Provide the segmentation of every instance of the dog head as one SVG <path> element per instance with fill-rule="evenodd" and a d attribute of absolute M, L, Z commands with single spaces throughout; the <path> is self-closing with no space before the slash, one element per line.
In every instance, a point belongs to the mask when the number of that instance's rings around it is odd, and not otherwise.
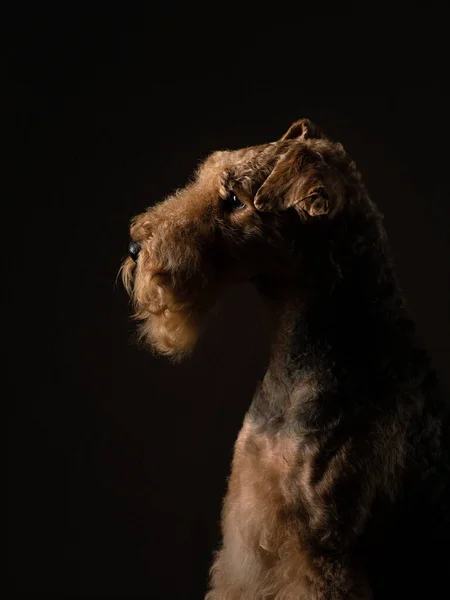
<path fill-rule="evenodd" d="M 201 164 L 191 182 L 185 187 L 133 219 L 130 232 L 133 243 L 131 254 L 122 264 L 122 278 L 135 306 L 135 317 L 141 324 L 141 334 L 156 351 L 176 357 L 184 356 L 194 345 L 206 315 L 225 285 L 240 280 L 270 280 L 273 286 L 282 280 L 296 277 L 313 251 L 327 235 L 331 223 L 358 204 L 362 196 L 360 179 L 353 162 L 349 159 L 341 145 L 332 142 L 307 118 L 294 123 L 280 139 L 272 143 L 231 151 L 215 152 Z"/>

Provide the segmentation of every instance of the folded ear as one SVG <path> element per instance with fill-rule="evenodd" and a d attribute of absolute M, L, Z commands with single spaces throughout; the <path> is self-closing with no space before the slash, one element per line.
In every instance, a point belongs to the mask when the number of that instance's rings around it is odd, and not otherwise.
<path fill-rule="evenodd" d="M 254 200 L 254 204 L 257 209 L 263 211 L 282 211 L 295 206 L 299 212 L 315 216 L 326 214 L 330 211 L 330 199 L 334 194 L 339 193 L 338 182 L 331 178 L 328 167 L 320 154 L 303 144 L 295 144 L 281 157 L 269 176 L 256 193 Z"/>
<path fill-rule="evenodd" d="M 326 139 L 326 137 L 322 131 L 316 125 L 306 118 L 303 118 L 293 123 L 283 136 L 279 140 L 287 140 L 299 138 L 302 140 L 309 139 Z"/>

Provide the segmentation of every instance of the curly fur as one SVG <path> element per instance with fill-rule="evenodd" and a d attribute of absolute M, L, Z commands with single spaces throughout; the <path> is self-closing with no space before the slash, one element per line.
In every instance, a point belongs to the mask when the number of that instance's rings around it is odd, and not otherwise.
<path fill-rule="evenodd" d="M 128 258 L 122 267 L 124 283 L 131 295 L 144 338 L 158 351 L 179 358 L 193 348 L 205 317 L 226 284 L 245 279 L 253 281 L 264 300 L 273 334 L 270 365 L 253 398 L 235 447 L 232 469 L 222 513 L 223 541 L 212 566 L 208 600 L 355 600 L 441 597 L 447 585 L 450 530 L 450 421 L 427 356 L 416 340 L 395 273 L 381 214 L 369 197 L 355 165 L 341 145 L 331 141 L 310 121 L 302 118 L 277 142 L 235 151 L 215 152 L 198 170 L 190 185 L 133 220 L 130 236 L 143 247 L 136 264 Z M 235 194 L 244 205 L 236 209 L 229 201 Z"/>

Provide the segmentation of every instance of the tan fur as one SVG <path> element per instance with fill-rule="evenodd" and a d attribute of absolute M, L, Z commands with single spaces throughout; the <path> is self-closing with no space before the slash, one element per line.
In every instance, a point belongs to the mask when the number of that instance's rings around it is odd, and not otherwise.
<path fill-rule="evenodd" d="M 223 531 L 223 548 L 217 555 L 212 570 L 212 591 L 206 596 L 206 600 L 238 600 L 255 599 L 288 600 L 348 598 L 371 598 L 364 581 L 360 581 L 351 570 L 322 558 L 316 559 L 310 556 L 308 549 L 303 547 L 298 534 L 298 501 L 302 495 L 315 505 L 315 522 L 312 527 L 319 525 L 320 515 L 326 513 L 326 489 L 331 483 L 336 465 L 331 465 L 321 481 L 315 486 L 311 480 L 314 461 L 318 453 L 318 448 L 305 445 L 297 435 L 288 436 L 281 434 L 272 437 L 258 431 L 258 427 L 246 419 L 236 442 L 231 476 L 223 509 L 222 527 Z M 333 582 L 333 589 L 323 583 L 323 575 L 327 570 Z M 344 460 L 345 449 L 335 461 Z"/>

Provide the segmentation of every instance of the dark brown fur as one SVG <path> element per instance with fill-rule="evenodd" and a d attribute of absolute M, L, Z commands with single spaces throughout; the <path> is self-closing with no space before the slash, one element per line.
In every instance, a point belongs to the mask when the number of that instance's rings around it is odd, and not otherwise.
<path fill-rule="evenodd" d="M 272 353 L 267 373 L 257 390 L 236 443 L 231 475 L 222 515 L 223 543 L 214 560 L 207 600 L 312 600 L 430 598 L 445 597 L 450 563 L 449 420 L 425 352 L 417 345 L 393 267 L 381 216 L 365 190 L 360 175 L 340 144 L 334 143 L 305 118 L 295 123 L 278 142 L 234 151 L 216 152 L 203 163 L 189 186 L 134 219 L 130 234 L 142 247 L 136 266 L 130 258 L 122 266 L 125 285 L 131 293 L 143 336 L 156 351 L 175 357 L 184 356 L 194 345 L 208 311 L 226 285 L 243 280 L 253 280 L 265 303 L 272 330 Z M 233 204 L 234 194 L 244 205 Z"/>

